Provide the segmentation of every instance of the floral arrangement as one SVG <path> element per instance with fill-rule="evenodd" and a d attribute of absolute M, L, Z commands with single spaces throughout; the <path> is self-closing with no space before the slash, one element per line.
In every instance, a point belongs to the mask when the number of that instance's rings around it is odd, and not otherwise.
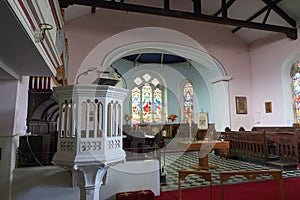
<path fill-rule="evenodd" d="M 132 116 L 127 114 L 125 116 L 125 120 L 128 121 L 132 119 Z"/>
<path fill-rule="evenodd" d="M 172 121 L 175 121 L 177 117 L 177 115 L 173 114 L 172 114 L 168 116 L 168 119 Z"/>

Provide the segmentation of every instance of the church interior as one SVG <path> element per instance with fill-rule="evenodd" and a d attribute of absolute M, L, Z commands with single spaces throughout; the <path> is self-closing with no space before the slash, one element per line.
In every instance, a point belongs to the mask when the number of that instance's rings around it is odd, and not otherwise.
<path fill-rule="evenodd" d="M 5 0 L 0 2 L 1 19 L 3 26 L 0 39 L 0 88 L 1 94 L 0 117 L 0 191 L 2 200 L 50 200 L 54 199 L 77 200 L 133 200 L 196 199 L 195 194 L 203 199 L 282 199 L 290 200 L 299 198 L 300 176 L 300 56 L 299 24 L 300 20 L 300 3 L 295 0 L 129 0 L 29 0 L 25 1 Z"/>

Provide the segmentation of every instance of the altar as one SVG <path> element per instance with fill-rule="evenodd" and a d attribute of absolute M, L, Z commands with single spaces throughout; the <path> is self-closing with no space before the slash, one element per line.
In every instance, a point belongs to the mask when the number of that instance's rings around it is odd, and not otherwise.
<path fill-rule="evenodd" d="M 198 151 L 199 159 L 199 163 L 192 165 L 193 168 L 200 169 L 213 169 L 218 167 L 216 166 L 208 163 L 208 154 L 212 151 L 217 149 L 221 150 L 221 155 L 223 154 L 228 155 L 230 147 L 230 141 L 209 140 L 208 140 L 197 140 L 193 141 L 184 141 L 178 142 L 178 147 L 180 150 L 187 151 Z"/>

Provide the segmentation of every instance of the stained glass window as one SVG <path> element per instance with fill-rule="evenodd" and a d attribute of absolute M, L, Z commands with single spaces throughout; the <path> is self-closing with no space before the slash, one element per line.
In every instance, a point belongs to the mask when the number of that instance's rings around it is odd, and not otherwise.
<path fill-rule="evenodd" d="M 152 89 L 149 84 L 150 83 L 145 83 L 145 84 L 142 88 L 142 106 L 143 110 L 142 115 L 143 122 L 149 123 L 152 122 L 151 112 L 152 108 Z"/>
<path fill-rule="evenodd" d="M 161 122 L 162 116 L 161 118 L 162 114 L 162 93 L 160 89 L 158 88 L 157 87 L 154 91 L 154 106 L 153 110 L 154 116 L 154 121 L 157 122 Z"/>
<path fill-rule="evenodd" d="M 142 123 L 162 122 L 163 116 L 163 97 L 161 88 L 159 88 L 159 81 L 157 78 L 153 77 L 146 73 L 141 76 L 134 79 L 134 82 L 137 86 L 133 88 L 132 93 L 132 117 L 133 123 L 139 123 L 144 122 Z"/>
<path fill-rule="evenodd" d="M 139 123 L 140 121 L 140 112 L 141 114 L 140 109 L 141 111 L 140 106 L 141 106 L 140 101 L 140 97 L 141 97 L 140 93 L 140 89 L 136 87 L 134 89 L 133 87 L 132 94 L 132 122 L 135 123 Z"/>
<path fill-rule="evenodd" d="M 187 121 L 192 121 L 194 120 L 193 105 L 193 87 L 191 83 L 189 82 L 185 84 L 183 89 L 184 101 L 184 119 Z"/>
<path fill-rule="evenodd" d="M 300 73 L 298 72 L 294 75 L 293 80 L 294 97 L 295 107 L 297 123 L 299 123 L 300 121 Z"/>

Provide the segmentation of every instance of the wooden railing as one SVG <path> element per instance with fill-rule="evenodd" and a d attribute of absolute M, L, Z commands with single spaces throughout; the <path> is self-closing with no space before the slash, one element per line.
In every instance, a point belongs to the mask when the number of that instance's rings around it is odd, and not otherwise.
<path fill-rule="evenodd" d="M 228 181 L 230 178 L 231 177 L 239 175 L 241 175 L 248 179 L 249 180 L 255 180 L 258 176 L 265 175 L 270 175 L 274 180 L 278 180 L 279 181 L 280 189 L 281 200 L 284 200 L 284 189 L 282 175 L 282 171 L 280 170 L 260 170 L 258 171 L 232 171 L 220 172 L 219 174 L 220 178 L 221 198 L 223 200 L 224 198 L 224 188 L 223 183 Z"/>

